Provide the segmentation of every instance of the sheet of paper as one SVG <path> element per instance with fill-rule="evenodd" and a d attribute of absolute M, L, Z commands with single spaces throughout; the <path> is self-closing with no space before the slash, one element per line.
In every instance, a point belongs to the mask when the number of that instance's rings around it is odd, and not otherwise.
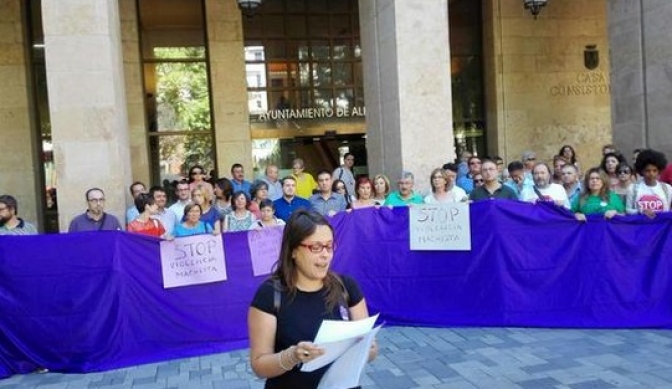
<path fill-rule="evenodd" d="M 279 257 L 283 231 L 283 227 L 279 226 L 250 231 L 247 236 L 254 277 L 258 276 L 270 274 Z"/>
<path fill-rule="evenodd" d="M 321 325 L 315 338 L 314 343 L 318 344 L 322 343 L 333 342 L 364 335 L 372 330 L 378 318 L 379 314 L 377 314 L 364 319 L 353 321 L 324 320 Z"/>
<path fill-rule="evenodd" d="M 324 349 L 325 353 L 321 356 L 305 364 L 301 367 L 301 371 L 308 372 L 313 371 L 334 361 L 356 343 L 362 340 L 373 328 L 378 317 L 378 314 L 361 320 L 353 321 L 344 321 L 324 320 L 321 325 L 315 338 L 314 343 Z"/>
<path fill-rule="evenodd" d="M 339 341 L 326 343 L 320 343 L 319 346 L 325 350 L 325 354 L 309 362 L 302 365 L 301 371 L 310 372 L 320 368 L 331 363 L 342 355 L 357 342 L 361 340 L 361 337 L 356 337 Z"/>
<path fill-rule="evenodd" d="M 317 389 L 343 389 L 352 388 L 358 386 L 360 381 L 363 370 L 367 362 L 370 348 L 373 341 L 381 326 L 378 326 L 366 335 L 339 357 L 328 369 L 322 378 Z"/>

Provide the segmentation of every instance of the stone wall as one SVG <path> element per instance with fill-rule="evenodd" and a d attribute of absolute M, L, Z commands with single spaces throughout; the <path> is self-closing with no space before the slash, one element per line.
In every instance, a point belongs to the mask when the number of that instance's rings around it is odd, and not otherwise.
<path fill-rule="evenodd" d="M 252 179 L 252 151 L 245 72 L 244 47 L 242 25 L 242 14 L 238 8 L 236 0 L 206 0 L 206 16 L 211 82 L 211 98 L 213 102 L 213 123 L 215 130 L 215 143 L 219 176 L 230 176 L 231 165 L 235 163 L 241 163 L 245 168 L 247 179 Z"/>
<path fill-rule="evenodd" d="M 488 121 L 488 150 L 490 154 L 498 154 L 508 161 L 519 159 L 524 150 L 535 150 L 540 159 L 551 160 L 563 144 L 572 145 L 576 150 L 581 166 L 585 168 L 599 163 L 602 144 L 611 143 L 611 123 L 609 61 L 609 46 L 606 23 L 606 0 L 580 0 L 550 1 L 536 20 L 523 6 L 520 0 L 484 0 L 484 32 Z M 599 64 L 592 70 L 585 64 L 584 55 L 587 45 L 594 45 L 599 53 Z"/>
<path fill-rule="evenodd" d="M 672 132 L 669 127 L 672 120 L 671 100 L 672 102 L 672 44 L 670 38 L 672 31 L 670 20 L 672 16 L 672 2 L 663 0 L 653 1 L 609 0 L 609 30 L 611 49 L 611 77 L 614 82 L 612 89 L 612 115 L 615 144 L 628 154 L 635 148 L 650 147 L 660 150 L 672 158 Z"/>
<path fill-rule="evenodd" d="M 119 0 L 119 6 L 125 82 L 126 103 L 128 115 L 128 123 L 130 151 L 132 166 L 132 181 L 140 181 L 150 185 L 150 171 L 148 153 L 147 137 L 142 76 L 142 67 L 140 53 L 136 0 Z M 131 200 L 129 192 L 128 196 L 129 206 Z"/>
<path fill-rule="evenodd" d="M 38 183 L 38 170 L 34 159 L 35 138 L 31 123 L 31 106 L 28 93 L 27 68 L 24 38 L 24 30 L 21 6 L 23 0 L 0 0 L 0 173 L 0 194 L 11 194 L 17 198 L 19 205 L 19 216 L 30 222 L 38 223 L 38 202 L 41 201 L 43 188 Z"/>
<path fill-rule="evenodd" d="M 106 210 L 122 220 L 126 206 L 126 188 L 131 183 L 130 150 L 128 139 L 128 123 L 120 28 L 119 7 L 117 0 L 99 0 L 83 3 L 78 0 L 42 0 L 42 9 L 45 43 L 45 52 L 55 165 L 58 178 L 58 194 L 59 226 L 62 231 L 67 229 L 72 218 L 86 208 L 84 192 L 93 186 L 101 188 L 106 192 Z"/>

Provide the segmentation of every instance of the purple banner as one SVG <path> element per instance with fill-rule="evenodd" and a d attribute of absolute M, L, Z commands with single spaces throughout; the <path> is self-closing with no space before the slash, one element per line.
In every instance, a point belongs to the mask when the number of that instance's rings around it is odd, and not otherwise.
<path fill-rule="evenodd" d="M 332 219 L 339 244 L 333 266 L 337 271 L 353 275 L 360 283 L 372 313 L 379 312 L 387 324 L 439 326 L 521 326 L 623 328 L 672 326 L 672 214 L 660 214 L 654 219 L 638 216 L 618 217 L 610 221 L 592 217 L 585 223 L 576 221 L 568 211 L 543 204 L 536 205 L 514 202 L 485 201 L 471 205 L 472 251 L 458 252 L 409 251 L 408 208 L 371 208 L 338 215 Z M 228 281 L 163 290 L 158 240 L 122 232 L 94 232 L 63 235 L 0 237 L 0 377 L 32 371 L 39 366 L 62 372 L 85 372 L 111 369 L 136 364 L 223 351 L 247 346 L 246 313 L 253 294 L 265 277 L 254 277 L 246 232 L 224 234 Z"/>

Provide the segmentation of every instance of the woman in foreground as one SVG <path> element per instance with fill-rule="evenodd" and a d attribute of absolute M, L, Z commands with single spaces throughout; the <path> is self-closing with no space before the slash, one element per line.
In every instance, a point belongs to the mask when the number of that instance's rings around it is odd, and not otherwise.
<path fill-rule="evenodd" d="M 299 210 L 292 215 L 285 227 L 277 269 L 258 289 L 248 312 L 248 324 L 250 344 L 250 357 L 252 369 L 259 377 L 266 378 L 265 388 L 280 388 L 307 389 L 316 388 L 329 365 L 311 372 L 301 372 L 299 366 L 322 355 L 324 350 L 312 343 L 323 320 L 359 320 L 368 317 L 366 302 L 355 280 L 346 276 L 340 276 L 329 270 L 335 247 L 333 230 L 324 217 L 313 211 Z M 374 359 L 378 353 L 375 343 L 369 351 L 369 360 Z"/>

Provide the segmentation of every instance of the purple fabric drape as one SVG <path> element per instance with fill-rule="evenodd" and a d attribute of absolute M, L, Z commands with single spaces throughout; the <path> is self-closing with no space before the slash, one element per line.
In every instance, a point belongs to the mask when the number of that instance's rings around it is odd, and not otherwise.
<path fill-rule="evenodd" d="M 338 244 L 333 268 L 357 278 L 364 292 L 371 312 L 379 312 L 387 324 L 438 326 L 524 326 L 613 328 L 652 327 L 669 328 L 672 324 L 672 214 L 662 214 L 652 220 L 641 216 L 617 217 L 609 222 L 593 216 L 585 223 L 577 222 L 569 212 L 549 205 L 487 200 L 471 205 L 472 250 L 459 252 L 410 252 L 407 208 L 364 209 L 338 215 L 332 219 Z M 247 346 L 246 314 L 253 293 L 266 276 L 254 277 L 245 232 L 224 234 L 228 281 L 166 290 L 162 287 L 158 240 L 122 232 L 92 232 L 76 234 L 10 237 L 0 237 L 0 377 L 29 372 L 40 366 L 63 372 L 99 371 L 136 364 L 223 351 Z"/>

